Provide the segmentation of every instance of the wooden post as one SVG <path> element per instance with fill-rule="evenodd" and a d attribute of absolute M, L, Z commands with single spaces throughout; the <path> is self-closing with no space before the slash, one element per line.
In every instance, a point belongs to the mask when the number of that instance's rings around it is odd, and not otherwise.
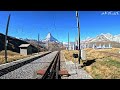
<path fill-rule="evenodd" d="M 7 42 L 8 44 L 7 38 L 8 30 L 10 18 L 10 14 L 8 17 L 8 19 L 6 28 L 5 41 L 5 63 L 7 63 Z"/>

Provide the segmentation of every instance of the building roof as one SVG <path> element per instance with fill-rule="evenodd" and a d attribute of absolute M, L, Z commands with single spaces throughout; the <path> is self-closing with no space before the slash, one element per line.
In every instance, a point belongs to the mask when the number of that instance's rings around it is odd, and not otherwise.
<path fill-rule="evenodd" d="M 30 46 L 30 44 L 22 44 L 18 47 L 26 47 Z"/>

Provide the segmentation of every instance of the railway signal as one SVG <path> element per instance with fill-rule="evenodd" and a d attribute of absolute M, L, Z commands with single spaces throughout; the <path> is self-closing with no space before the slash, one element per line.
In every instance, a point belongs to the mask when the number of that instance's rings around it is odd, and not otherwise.
<path fill-rule="evenodd" d="M 7 64 L 7 46 L 8 42 L 7 38 L 8 30 L 10 20 L 10 16 L 11 16 L 9 13 L 7 24 L 6 28 L 5 41 L 5 61 Z"/>
<path fill-rule="evenodd" d="M 77 10 L 76 12 L 77 24 L 78 32 L 78 36 L 79 40 L 78 38 L 79 45 L 79 49 L 77 50 L 79 50 L 79 54 L 78 59 L 80 65 L 81 54 L 80 43 L 80 30 L 79 19 L 79 15 Z"/>

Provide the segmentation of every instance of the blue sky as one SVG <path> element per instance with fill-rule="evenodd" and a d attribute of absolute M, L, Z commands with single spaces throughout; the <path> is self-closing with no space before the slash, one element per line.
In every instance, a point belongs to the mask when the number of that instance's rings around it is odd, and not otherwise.
<path fill-rule="evenodd" d="M 36 39 L 37 41 L 37 36 L 39 32 L 40 38 L 40 39 L 44 39 L 48 33 L 49 32 L 57 39 L 60 41 L 67 42 L 67 36 L 69 31 L 70 39 L 70 41 L 74 41 L 78 34 L 76 18 L 76 12 L 74 11 L 0 11 L 0 33 L 1 33 L 5 34 L 7 19 L 8 19 L 8 15 L 11 14 L 11 18 L 10 23 L 8 34 L 10 36 L 22 38 L 27 38 Z M 110 33 L 114 35 L 116 34 L 120 34 L 120 15 L 100 15 L 105 11 L 79 11 L 80 21 L 80 26 L 81 40 L 85 39 L 88 37 L 94 37 L 99 34 L 104 33 Z"/>

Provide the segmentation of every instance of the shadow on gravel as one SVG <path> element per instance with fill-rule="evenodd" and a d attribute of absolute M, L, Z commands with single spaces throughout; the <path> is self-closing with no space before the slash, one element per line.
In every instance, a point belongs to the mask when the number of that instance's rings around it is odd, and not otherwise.
<path fill-rule="evenodd" d="M 83 66 L 81 66 L 82 68 L 86 66 L 88 66 L 94 63 L 95 61 L 96 63 L 95 59 L 91 60 L 87 60 L 86 62 L 83 62 Z"/>

